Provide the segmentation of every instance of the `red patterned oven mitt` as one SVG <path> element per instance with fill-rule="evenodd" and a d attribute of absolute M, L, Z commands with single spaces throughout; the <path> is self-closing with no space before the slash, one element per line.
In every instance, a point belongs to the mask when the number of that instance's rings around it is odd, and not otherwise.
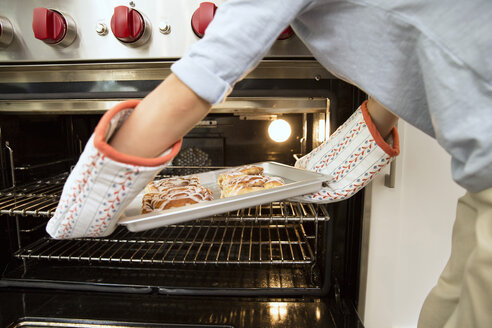
<path fill-rule="evenodd" d="M 181 139 L 159 157 L 155 158 L 141 158 L 120 153 L 110 146 L 107 142 L 138 104 L 140 100 L 128 100 L 117 105 L 103 115 L 73 170 L 65 183 L 59 203 L 54 215 L 47 224 L 46 230 L 53 238 L 60 239 L 83 237 L 98 237 L 110 235 L 115 230 L 119 215 L 133 199 L 153 178 L 178 153 L 181 145 Z"/>
<path fill-rule="evenodd" d="M 331 135 L 329 139 L 311 152 L 297 161 L 295 166 L 301 168 L 325 174 L 328 178 L 327 184 L 318 192 L 288 199 L 294 201 L 305 202 L 326 203 L 338 201 L 349 198 L 370 182 L 374 176 L 386 166 L 393 158 L 399 154 L 399 136 L 395 126 L 386 141 L 381 137 L 368 112 L 366 100 L 354 113 L 350 118 Z"/>

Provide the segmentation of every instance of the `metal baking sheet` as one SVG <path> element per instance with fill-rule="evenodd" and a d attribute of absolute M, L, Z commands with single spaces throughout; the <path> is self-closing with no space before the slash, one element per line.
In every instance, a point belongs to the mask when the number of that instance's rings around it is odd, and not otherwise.
<path fill-rule="evenodd" d="M 183 222 L 249 207 L 255 206 L 320 190 L 323 182 L 328 178 L 322 174 L 317 173 L 274 162 L 262 162 L 251 164 L 263 167 L 264 171 L 264 175 L 281 177 L 284 181 L 285 185 L 269 189 L 226 198 L 220 198 L 220 188 L 217 184 L 217 178 L 221 174 L 232 169 L 226 169 L 211 171 L 192 175 L 198 177 L 202 185 L 208 188 L 213 192 L 214 200 L 202 202 L 195 204 L 141 215 L 142 198 L 145 192 L 140 193 L 125 210 L 118 223 L 124 225 L 131 231 L 136 232 L 160 227 Z"/>

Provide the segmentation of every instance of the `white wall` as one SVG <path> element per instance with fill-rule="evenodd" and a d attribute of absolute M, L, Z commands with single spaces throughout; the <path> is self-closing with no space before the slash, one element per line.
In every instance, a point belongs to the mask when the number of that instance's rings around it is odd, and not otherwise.
<path fill-rule="evenodd" d="M 389 167 L 373 181 L 369 195 L 371 203 L 368 212 L 370 216 L 364 217 L 364 224 L 369 223 L 368 243 L 366 299 L 362 306 L 364 310 L 363 322 L 366 328 L 407 327 L 416 327 L 420 309 L 427 294 L 437 281 L 439 275 L 446 263 L 450 253 L 452 227 L 454 220 L 457 199 L 463 195 L 465 191 L 452 181 L 450 173 L 450 156 L 438 145 L 436 141 L 408 124 L 400 121 L 399 126 L 401 141 L 401 153 L 397 160 L 397 174 L 396 187 L 391 189 L 384 186 L 384 173 L 389 173 Z"/>

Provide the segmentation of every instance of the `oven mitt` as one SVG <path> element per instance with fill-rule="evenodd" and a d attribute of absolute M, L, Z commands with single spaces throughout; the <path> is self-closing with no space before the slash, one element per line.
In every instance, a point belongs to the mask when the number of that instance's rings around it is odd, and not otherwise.
<path fill-rule="evenodd" d="M 177 142 L 159 157 L 155 158 L 143 158 L 127 155 L 119 152 L 110 146 L 107 142 L 138 104 L 140 100 L 129 100 L 118 104 L 103 115 L 94 132 L 87 144 L 76 165 L 70 174 L 66 182 L 57 208 L 54 215 L 47 224 L 46 230 L 53 238 L 60 239 L 83 237 L 96 237 L 107 236 L 115 230 L 118 219 L 121 213 L 134 198 L 174 157 L 179 151 L 182 140 Z"/>
<path fill-rule="evenodd" d="M 376 174 L 384 168 L 393 158 L 399 154 L 399 136 L 395 126 L 386 141 L 381 137 L 368 112 L 366 101 L 352 114 L 350 118 L 331 135 L 329 139 L 311 152 L 298 160 L 294 166 L 324 174 L 328 178 L 322 189 L 318 192 L 291 198 L 289 200 L 301 202 L 328 203 L 343 200 L 352 196 L 370 182 Z"/>

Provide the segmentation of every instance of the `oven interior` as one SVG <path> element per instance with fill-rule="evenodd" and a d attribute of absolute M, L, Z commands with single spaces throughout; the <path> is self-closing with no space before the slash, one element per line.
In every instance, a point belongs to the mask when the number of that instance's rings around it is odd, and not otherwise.
<path fill-rule="evenodd" d="M 9 288 L 74 291 L 170 297 L 188 297 L 190 302 L 200 297 L 228 297 L 262 303 L 265 298 L 298 302 L 322 298 L 335 305 L 341 313 L 352 313 L 357 304 L 361 225 L 363 193 L 341 203 L 325 205 L 292 202 L 285 200 L 137 233 L 130 232 L 121 226 L 110 236 L 96 239 L 52 240 L 45 232 L 46 223 L 54 212 L 66 178 L 101 116 L 101 112 L 79 111 L 15 111 L 15 103 L 4 107 L 0 115 L 0 156 L 2 189 L 0 193 L 1 261 L 2 276 L 0 287 Z M 319 81 L 315 89 L 309 82 L 279 81 L 275 87 L 264 88 L 273 81 L 247 81 L 237 86 L 231 98 L 248 100 L 251 94 L 262 97 L 262 90 L 269 90 L 265 103 L 274 103 L 267 110 L 247 107 L 230 109 L 234 104 L 214 110 L 185 137 L 181 152 L 158 177 L 183 175 L 263 161 L 274 161 L 293 165 L 296 157 L 307 153 L 319 144 L 319 125 L 324 121 L 332 131 L 348 117 L 365 96 L 361 91 L 338 80 Z M 277 144 L 269 138 L 267 131 L 271 120 L 280 117 L 290 123 L 292 130 L 290 140 Z M 303 99 L 322 98 L 328 105 L 324 110 L 305 108 L 286 110 L 279 108 L 283 100 L 293 96 Z"/>

